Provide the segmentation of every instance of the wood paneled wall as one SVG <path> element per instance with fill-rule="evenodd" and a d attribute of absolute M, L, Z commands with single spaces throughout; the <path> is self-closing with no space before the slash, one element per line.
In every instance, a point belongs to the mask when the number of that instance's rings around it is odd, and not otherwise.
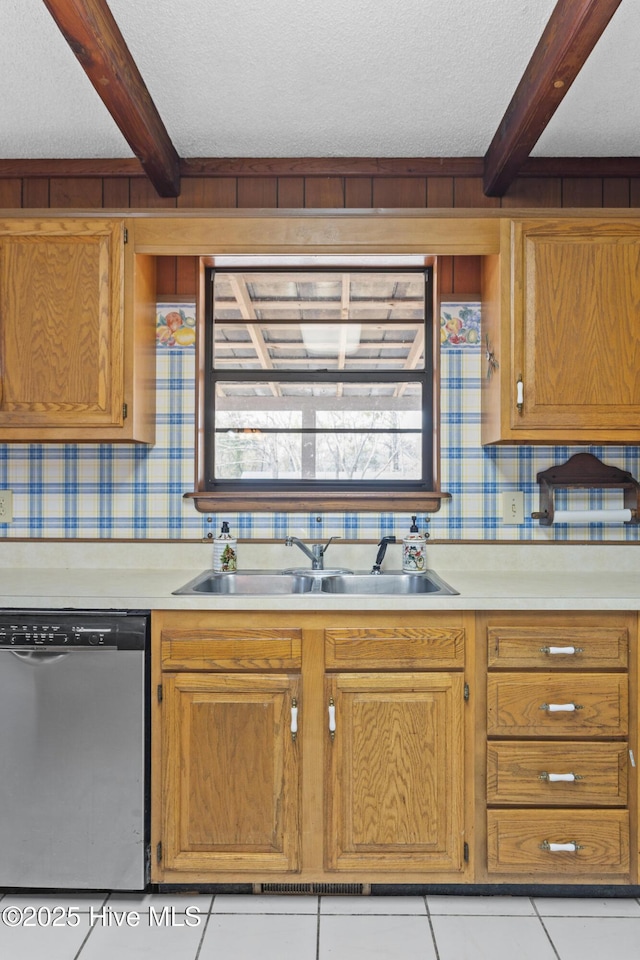
<path fill-rule="evenodd" d="M 0 209 L 89 208 L 121 209 L 134 208 L 261 208 L 265 209 L 362 208 L 433 208 L 640 207 L 640 178 L 595 176 L 591 177 L 523 177 L 516 180 L 504 198 L 488 198 L 483 193 L 481 176 L 446 175 L 446 162 L 442 174 L 435 176 L 317 176 L 298 172 L 294 175 L 183 176 L 180 197 L 173 199 L 159 198 L 146 178 L 138 176 L 16 176 L 0 178 Z M 477 257 L 440 257 L 440 290 L 444 296 L 478 295 L 480 288 L 480 263 Z M 159 258 L 158 293 L 161 298 L 195 296 L 197 268 L 193 257 L 172 258 Z"/>

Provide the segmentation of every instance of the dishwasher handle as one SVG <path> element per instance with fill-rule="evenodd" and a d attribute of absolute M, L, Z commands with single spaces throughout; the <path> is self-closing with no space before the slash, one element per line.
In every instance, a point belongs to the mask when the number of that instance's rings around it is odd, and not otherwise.
<path fill-rule="evenodd" d="M 45 651 L 41 653 L 27 652 L 12 650 L 14 656 L 23 662 L 33 665 L 43 666 L 52 663 L 57 662 L 67 657 L 67 651 L 56 653 Z"/>
<path fill-rule="evenodd" d="M 14 647 L 0 647 L 0 651 L 5 651 L 10 653 L 21 661 L 33 665 L 44 665 L 58 662 L 66 657 L 70 652 L 76 654 L 82 652 L 113 651 L 118 649 L 112 646 L 108 647 L 77 647 L 60 649 L 52 648 Z"/>

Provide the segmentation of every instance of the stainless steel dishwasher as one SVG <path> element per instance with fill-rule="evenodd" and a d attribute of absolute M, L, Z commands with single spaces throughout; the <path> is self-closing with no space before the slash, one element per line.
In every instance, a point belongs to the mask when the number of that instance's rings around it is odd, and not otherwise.
<path fill-rule="evenodd" d="M 142 890 L 145 886 L 148 842 L 146 776 L 147 763 L 145 702 L 148 617 L 145 613 L 125 611 L 4 611 L 0 611 L 0 887 L 22 888 Z"/>

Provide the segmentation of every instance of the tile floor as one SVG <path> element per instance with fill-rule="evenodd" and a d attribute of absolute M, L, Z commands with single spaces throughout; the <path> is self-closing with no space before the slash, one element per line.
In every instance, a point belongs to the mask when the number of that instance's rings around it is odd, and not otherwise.
<path fill-rule="evenodd" d="M 5 895 L 0 898 L 0 957 L 9 960 L 231 960 L 397 960 L 579 960 L 599 960 L 608 955 L 620 960 L 640 959 L 640 901 L 632 898 L 620 899 L 521 898 L 500 896 L 435 896 L 359 897 L 188 895 Z"/>

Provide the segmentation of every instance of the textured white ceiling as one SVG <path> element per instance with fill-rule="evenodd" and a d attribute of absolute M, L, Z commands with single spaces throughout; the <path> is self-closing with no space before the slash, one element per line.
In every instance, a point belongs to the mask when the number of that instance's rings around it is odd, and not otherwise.
<path fill-rule="evenodd" d="M 532 152 L 532 156 L 639 156 L 640 152 L 640 60 L 637 46 L 640 41 L 640 0 L 624 0 Z"/>
<path fill-rule="evenodd" d="M 109 4 L 179 154 L 184 157 L 320 156 L 483 156 L 556 2 L 553 0 L 286 0 L 109 0 Z M 41 0 L 0 0 L 0 157 L 9 158 L 130 157 L 131 152 Z M 635 49 L 640 32 L 640 0 L 625 0 L 535 149 L 534 155 L 634 156 L 640 154 L 640 60 Z"/>

